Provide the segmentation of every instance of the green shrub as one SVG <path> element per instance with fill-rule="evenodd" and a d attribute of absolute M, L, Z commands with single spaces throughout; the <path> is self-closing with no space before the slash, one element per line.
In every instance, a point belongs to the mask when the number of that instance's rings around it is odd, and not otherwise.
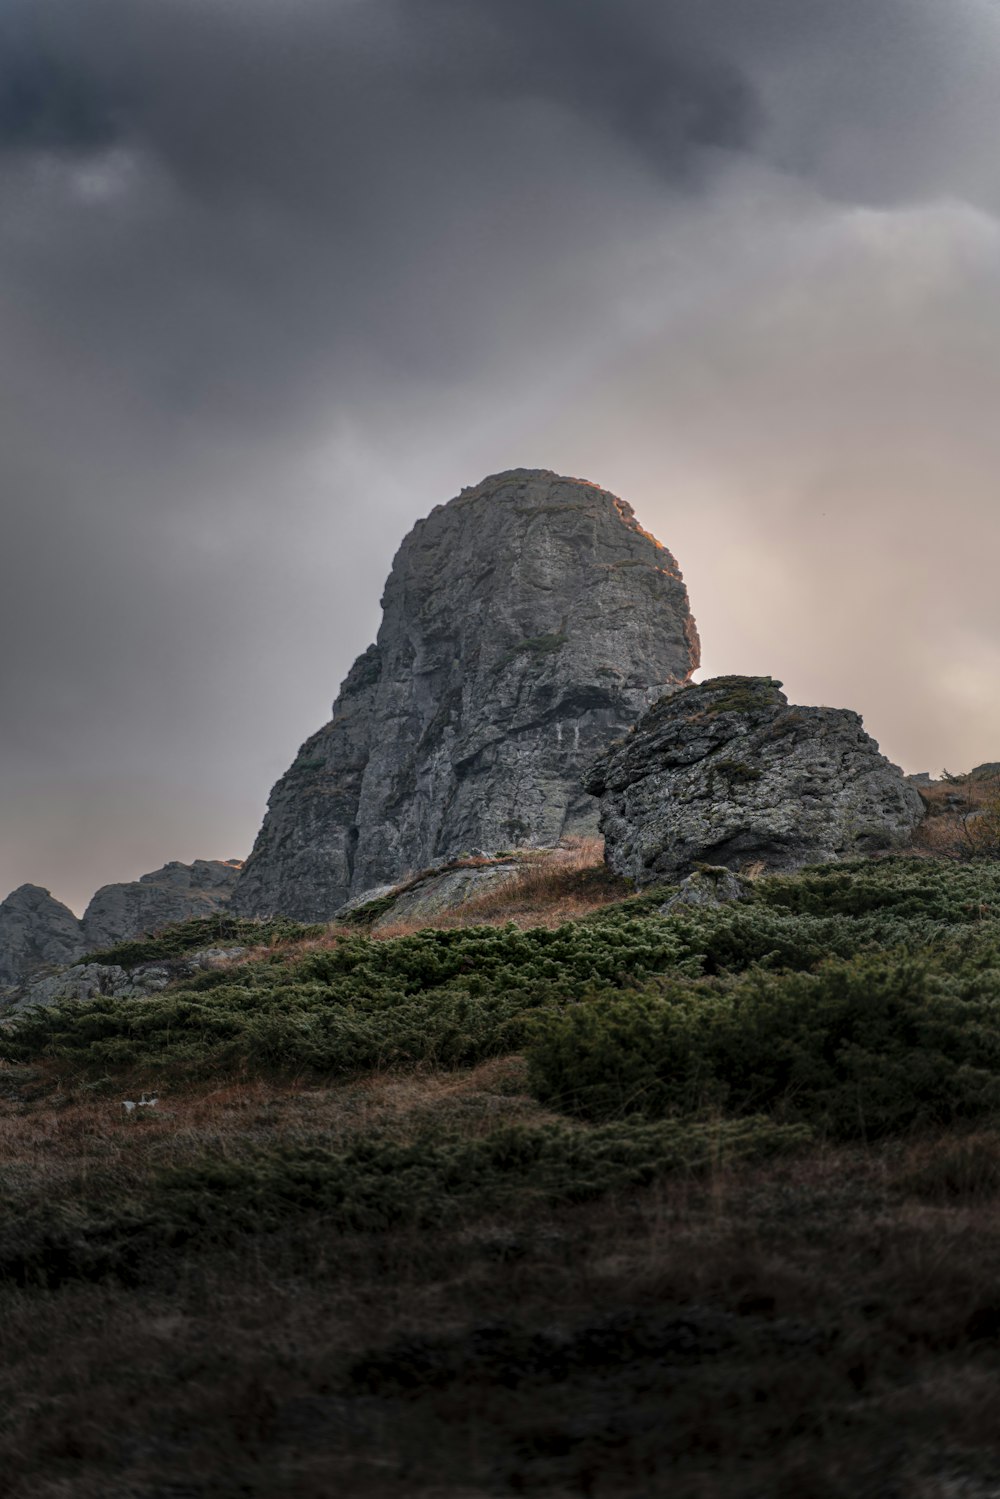
<path fill-rule="evenodd" d="M 188 953 L 212 946 L 241 946 L 260 945 L 320 934 L 325 928 L 320 925 L 308 926 L 280 917 L 262 921 L 240 918 L 225 912 L 220 912 L 208 917 L 196 918 L 169 926 L 159 933 L 117 944 L 107 949 L 94 951 L 79 961 L 130 967 L 142 963 L 181 957 Z"/>
<path fill-rule="evenodd" d="M 771 877 L 755 883 L 752 898 L 760 904 L 801 914 L 858 916 L 890 911 L 900 919 L 965 924 L 1000 919 L 1000 866 L 993 860 L 958 864 L 952 861 L 893 857 L 875 861 L 859 860 L 813 867 L 792 875 Z"/>
<path fill-rule="evenodd" d="M 667 923 L 627 922 L 602 930 L 580 924 L 522 932 L 514 926 L 425 931 L 389 942 L 353 935 L 297 960 L 262 962 L 209 974 L 141 1000 L 103 998 L 33 1010 L 17 1017 L 3 1036 L 2 1051 L 11 1060 L 60 1059 L 85 1072 L 199 1076 L 244 1069 L 345 1073 L 426 1062 L 447 1066 L 468 1065 L 522 1045 L 527 1015 L 543 1006 L 566 1004 L 585 988 L 642 984 L 650 975 L 673 969 L 697 974 L 700 966 Z"/>
<path fill-rule="evenodd" d="M 487 927 L 424 931 L 387 942 L 351 932 L 330 946 L 298 955 L 276 952 L 260 960 L 187 978 L 148 998 L 73 1002 L 17 1016 L 2 1032 L 2 1054 L 17 1062 L 53 1058 L 86 1076 L 129 1075 L 138 1081 L 250 1071 L 336 1075 L 420 1064 L 464 1066 L 523 1047 L 529 1035 L 557 1037 L 574 1051 L 564 1082 L 540 1080 L 550 1096 L 603 1116 L 624 1109 L 685 1110 L 703 1105 L 733 1109 L 791 1108 L 788 1089 L 772 1076 L 758 1101 L 740 1071 L 747 1055 L 743 1031 L 758 1011 L 775 1069 L 789 1017 L 833 1005 L 829 985 L 855 996 L 852 1024 L 861 1025 L 866 995 L 884 993 L 876 972 L 910 975 L 906 1005 L 917 1004 L 916 975 L 947 999 L 956 974 L 988 999 L 995 987 L 1000 929 L 989 913 L 1000 884 L 995 866 L 891 859 L 821 867 L 755 882 L 748 902 L 658 916 L 665 892 L 657 890 L 556 928 Z M 280 923 L 249 923 L 219 916 L 173 928 L 146 943 L 127 944 L 102 956 L 123 961 L 180 954 L 213 941 L 252 940 L 321 930 Z M 710 1015 L 717 1040 L 735 1029 L 732 1064 L 700 1039 Z M 880 1111 L 893 1110 L 872 1100 L 864 1127 L 878 1132 Z M 888 1031 L 870 1047 L 898 1045 Z M 605 1041 L 614 1057 L 599 1075 Z M 550 1027 L 531 1030 L 541 1015 L 552 1016 Z M 690 1058 L 678 1072 L 673 1049 Z M 596 1060 L 584 1065 L 588 1045 Z"/>
<path fill-rule="evenodd" d="M 827 961 L 815 973 L 752 973 L 739 980 L 672 986 L 665 992 L 610 998 L 600 996 L 535 1021 L 529 1055 L 532 1084 L 540 1099 L 586 1119 L 605 1119 L 632 1113 L 648 1118 L 689 1115 L 715 1108 L 735 1115 L 766 1112 L 785 1120 L 806 1122 L 838 1138 L 876 1137 L 920 1123 L 979 1118 L 1000 1108 L 1000 970 L 982 967 L 955 977 L 905 956 L 867 955 L 848 961 Z"/>

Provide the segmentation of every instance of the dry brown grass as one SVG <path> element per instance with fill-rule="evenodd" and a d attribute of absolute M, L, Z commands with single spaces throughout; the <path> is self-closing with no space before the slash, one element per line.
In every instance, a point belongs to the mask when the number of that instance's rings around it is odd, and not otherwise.
<path fill-rule="evenodd" d="M 912 849 L 918 854 L 957 859 L 1000 856 L 1000 780 L 992 776 L 974 779 L 963 775 L 920 789 L 927 811 L 913 838 Z"/>
<path fill-rule="evenodd" d="M 503 925 L 509 922 L 523 928 L 535 926 L 555 927 L 627 898 L 631 891 L 629 883 L 612 874 L 603 861 L 603 838 L 567 838 L 555 849 L 517 851 L 522 866 L 517 874 L 458 907 L 432 917 L 381 924 L 371 935 L 380 940 L 408 936 L 427 928 L 454 929 L 477 925 Z M 279 942 L 253 949 L 241 961 L 258 960 L 279 954 L 289 958 L 334 945 L 345 936 L 357 936 L 363 927 L 331 923 L 324 933 L 316 937 Z M 484 867 L 497 861 L 483 858 L 456 861 L 447 868 Z M 426 871 L 401 883 L 400 891 L 414 887 L 430 872 Z"/>
<path fill-rule="evenodd" d="M 121 1096 L 69 1088 L 57 1072 L 0 1065 L 0 1162 L 4 1181 L 46 1196 L 75 1189 L 97 1174 L 136 1188 L 155 1170 L 207 1154 L 228 1158 L 249 1154 L 276 1141 L 330 1143 L 368 1133 L 405 1141 L 432 1125 L 460 1122 L 465 1133 L 484 1134 L 503 1122 L 540 1123 L 555 1117 L 526 1093 L 524 1063 L 510 1056 L 457 1072 L 419 1071 L 402 1074 L 371 1074 L 345 1084 L 319 1087 L 304 1081 L 230 1080 L 221 1086 L 193 1085 L 160 1094 L 156 1107 L 126 1112 Z"/>
<path fill-rule="evenodd" d="M 521 867 L 516 876 L 496 885 L 452 911 L 425 921 L 392 923 L 381 926 L 375 935 L 381 938 L 410 935 L 428 925 L 449 929 L 478 925 L 502 925 L 509 922 L 521 927 L 537 926 L 554 927 L 626 898 L 632 888 L 608 870 L 603 860 L 603 838 L 566 839 L 556 850 L 520 851 Z"/>

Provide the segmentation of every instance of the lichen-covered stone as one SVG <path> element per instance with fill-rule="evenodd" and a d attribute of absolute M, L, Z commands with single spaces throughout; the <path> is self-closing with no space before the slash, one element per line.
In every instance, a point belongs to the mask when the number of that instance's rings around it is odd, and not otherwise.
<path fill-rule="evenodd" d="M 725 866 L 712 866 L 706 865 L 696 870 L 685 878 L 659 909 L 659 914 L 664 915 L 683 909 L 712 909 L 722 905 L 743 901 L 749 896 L 750 884 Z"/>
<path fill-rule="evenodd" d="M 735 868 L 760 860 L 770 869 L 793 869 L 811 862 L 841 859 L 907 844 L 924 812 L 923 800 L 865 731 L 859 714 L 843 709 L 790 706 L 778 683 L 769 678 L 725 677 L 687 688 L 655 704 L 622 742 L 593 765 L 584 783 L 601 801 L 600 825 L 606 840 L 606 860 L 613 870 L 642 884 L 684 876 L 699 862 Z"/>
<path fill-rule="evenodd" d="M 499 885 L 507 883 L 522 871 L 518 862 L 500 862 L 494 864 L 433 872 L 418 883 L 402 890 L 393 902 L 372 924 L 372 930 L 377 932 L 398 923 L 411 922 L 426 922 L 447 912 L 455 911 L 480 898 Z"/>
<path fill-rule="evenodd" d="M 672 555 L 638 525 L 628 504 L 591 484 L 538 470 L 517 470 L 492 477 L 431 512 L 403 541 L 386 586 L 378 642 L 360 657 L 344 683 L 330 723 L 309 739 L 272 793 L 267 816 L 233 897 L 233 909 L 246 916 L 285 914 L 305 920 L 327 920 L 353 895 L 479 847 L 494 852 L 526 844 L 551 846 L 564 835 L 594 832 L 597 808 L 580 790 L 580 770 L 658 697 L 686 683 L 698 661 L 698 644 L 683 582 Z"/>

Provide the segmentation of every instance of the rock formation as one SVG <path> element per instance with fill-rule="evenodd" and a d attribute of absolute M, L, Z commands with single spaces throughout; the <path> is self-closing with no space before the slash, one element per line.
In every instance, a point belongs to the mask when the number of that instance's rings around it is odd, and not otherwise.
<path fill-rule="evenodd" d="M 82 927 L 87 950 L 95 950 L 157 930 L 172 923 L 210 915 L 227 904 L 242 867 L 238 861 L 195 860 L 190 866 L 174 861 L 132 882 L 106 885 L 97 891 L 84 913 Z"/>
<path fill-rule="evenodd" d="M 243 915 L 285 914 L 307 920 L 328 919 L 350 896 L 476 847 L 496 851 L 523 844 L 555 844 L 562 835 L 593 832 L 597 809 L 579 788 L 580 769 L 658 697 L 686 683 L 698 661 L 698 642 L 683 582 L 672 555 L 638 525 L 628 504 L 591 484 L 538 470 L 517 470 L 488 478 L 417 522 L 396 556 L 383 598 L 383 620 L 376 643 L 358 659 L 344 683 L 329 723 L 303 745 L 293 765 L 273 790 L 263 827 L 233 896 L 233 908 Z"/>
<path fill-rule="evenodd" d="M 458 911 L 517 878 L 525 868 L 524 856 L 429 869 L 413 880 L 379 887 L 352 898 L 336 914 L 337 920 L 378 932 L 402 923 L 431 921 L 435 917 Z"/>
<path fill-rule="evenodd" d="M 26 976 L 47 967 L 70 964 L 86 950 L 81 925 L 73 912 L 41 887 L 26 883 L 14 891 L 0 905 L 0 990 L 17 985 Z"/>
<path fill-rule="evenodd" d="M 68 1000 L 88 1000 L 101 996 L 116 998 L 141 998 L 160 992 L 173 982 L 190 979 L 207 970 L 241 957 L 246 948 L 237 946 L 229 948 L 211 947 L 176 958 L 142 962 L 126 968 L 120 965 L 89 962 L 79 963 L 50 974 L 29 978 L 12 994 L 8 993 L 2 1012 L 3 1021 L 31 1007 L 50 1005 Z"/>
<path fill-rule="evenodd" d="M 777 870 L 874 852 L 906 844 L 925 811 L 919 792 L 882 756 L 854 711 L 789 705 L 778 683 L 769 678 L 724 677 L 690 687 L 653 705 L 625 740 L 592 766 L 585 784 L 601 801 L 600 826 L 606 837 L 606 861 L 614 871 L 644 884 L 684 876 L 701 862 L 735 868 L 758 860 Z"/>
<path fill-rule="evenodd" d="M 93 897 L 81 920 L 43 888 L 28 884 L 17 889 L 0 906 L 0 992 L 23 987 L 27 981 L 71 964 L 84 954 L 155 931 L 174 922 L 212 914 L 227 904 L 241 867 L 238 861 L 195 860 L 191 866 L 173 862 L 133 882 L 103 886 Z"/>

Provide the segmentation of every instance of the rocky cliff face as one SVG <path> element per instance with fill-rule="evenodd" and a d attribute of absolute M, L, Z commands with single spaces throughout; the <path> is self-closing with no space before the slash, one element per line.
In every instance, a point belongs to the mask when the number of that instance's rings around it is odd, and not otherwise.
<path fill-rule="evenodd" d="M 233 908 L 244 915 L 286 914 L 309 920 L 327 919 L 349 896 L 464 851 L 556 842 L 562 835 L 594 831 L 597 807 L 578 785 L 581 768 L 657 698 L 687 682 L 698 661 L 698 641 L 681 575 L 671 554 L 638 525 L 628 504 L 591 484 L 538 470 L 516 470 L 486 479 L 421 520 L 401 545 L 386 586 L 378 641 L 357 660 L 341 690 L 330 722 L 303 745 L 292 767 L 274 788 L 261 832 L 233 896 Z"/>
<path fill-rule="evenodd" d="M 789 705 L 778 683 L 769 678 L 725 677 L 691 687 L 652 707 L 626 739 L 591 768 L 585 784 L 601 801 L 600 826 L 606 837 L 606 861 L 615 872 L 643 883 L 687 875 L 698 862 L 736 868 L 758 859 L 773 869 L 791 869 L 807 863 L 868 854 L 907 843 L 924 813 L 923 800 L 898 769 L 882 756 L 854 711 Z"/>

